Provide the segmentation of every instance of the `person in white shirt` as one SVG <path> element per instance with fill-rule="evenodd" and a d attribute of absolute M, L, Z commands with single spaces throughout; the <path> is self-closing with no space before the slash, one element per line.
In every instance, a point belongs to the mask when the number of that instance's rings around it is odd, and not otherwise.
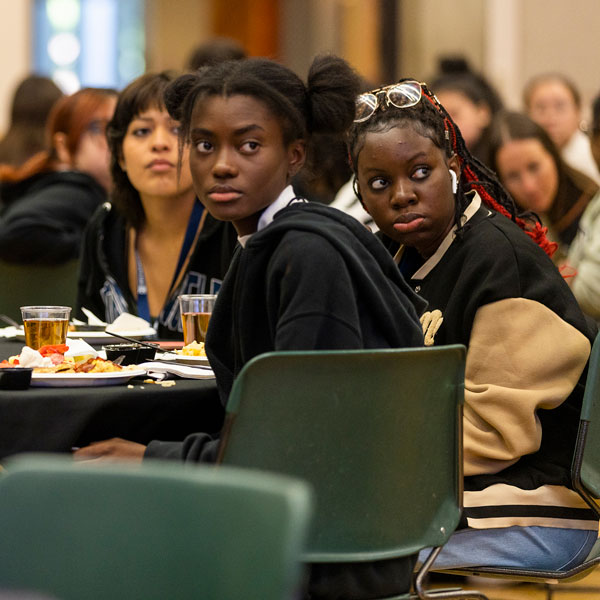
<path fill-rule="evenodd" d="M 536 76 L 525 86 L 523 99 L 528 115 L 548 133 L 558 148 L 562 157 L 567 164 L 592 178 L 596 183 L 600 183 L 600 171 L 592 155 L 590 139 L 582 128 L 582 113 L 581 97 L 575 85 L 564 75 L 557 73 L 547 73 Z"/>

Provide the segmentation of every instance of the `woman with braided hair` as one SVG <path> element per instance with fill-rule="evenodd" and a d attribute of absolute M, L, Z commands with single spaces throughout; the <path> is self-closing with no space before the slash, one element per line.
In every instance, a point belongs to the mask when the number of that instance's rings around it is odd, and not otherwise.
<path fill-rule="evenodd" d="M 359 195 L 408 282 L 430 304 L 422 319 L 427 344 L 461 343 L 467 347 L 464 419 L 464 463 L 465 485 L 463 523 L 436 560 L 436 568 L 489 565 L 563 570 L 582 561 L 597 538 L 598 522 L 571 486 L 570 467 L 580 410 L 585 369 L 594 336 L 569 289 L 549 257 L 554 248 L 538 221 L 518 216 L 513 202 L 493 173 L 468 152 L 458 128 L 425 85 L 409 80 L 359 96 L 348 143 Z"/>

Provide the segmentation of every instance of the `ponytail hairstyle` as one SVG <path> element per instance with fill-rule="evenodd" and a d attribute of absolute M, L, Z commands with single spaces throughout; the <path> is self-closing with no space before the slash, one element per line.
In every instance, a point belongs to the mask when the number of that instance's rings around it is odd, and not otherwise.
<path fill-rule="evenodd" d="M 429 139 L 450 158 L 456 154 L 460 165 L 460 171 L 456 201 L 455 221 L 458 236 L 462 228 L 460 218 L 470 200 L 466 195 L 469 191 L 476 191 L 486 206 L 502 214 L 517 224 L 551 257 L 557 246 L 546 238 L 546 229 L 542 227 L 538 219 L 529 214 L 518 215 L 514 201 L 491 170 L 469 152 L 458 128 L 444 108 L 424 84 L 420 84 L 422 89 L 422 95 L 419 102 L 413 106 L 401 108 L 389 104 L 382 109 L 380 104 L 369 119 L 353 124 L 350 130 L 348 142 L 351 164 L 356 175 L 360 151 L 363 147 L 366 134 L 370 132 L 384 132 L 396 127 L 405 127 L 409 125 L 419 134 Z M 409 80 L 403 79 L 399 83 Z"/>
<path fill-rule="evenodd" d="M 283 133 L 283 140 L 286 145 L 298 139 L 308 140 L 312 133 L 341 134 L 349 128 L 353 121 L 355 109 L 354 100 L 360 90 L 360 78 L 343 59 L 329 54 L 315 58 L 310 68 L 306 84 L 290 69 L 274 61 L 263 58 L 253 58 L 226 62 L 203 68 L 196 72 L 180 76 L 166 90 L 164 99 L 166 107 L 172 117 L 180 121 L 180 158 L 185 144 L 189 142 L 192 114 L 198 104 L 213 96 L 230 97 L 236 95 L 250 96 L 264 103 L 272 113 L 279 118 Z"/>

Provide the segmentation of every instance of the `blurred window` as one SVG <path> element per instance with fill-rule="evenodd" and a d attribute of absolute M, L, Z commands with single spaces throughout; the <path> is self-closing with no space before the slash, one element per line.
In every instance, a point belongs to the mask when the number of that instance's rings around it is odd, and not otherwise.
<path fill-rule="evenodd" d="M 37 73 L 49 76 L 67 93 L 71 93 L 84 86 L 120 88 L 145 71 L 144 0 L 35 0 L 33 14 L 33 70 Z"/>

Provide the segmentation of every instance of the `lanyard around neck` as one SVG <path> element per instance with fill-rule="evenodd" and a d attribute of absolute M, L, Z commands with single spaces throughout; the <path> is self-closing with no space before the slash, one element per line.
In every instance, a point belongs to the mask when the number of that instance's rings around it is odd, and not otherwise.
<path fill-rule="evenodd" d="M 196 199 L 187 227 L 174 275 L 169 288 L 171 290 L 175 283 L 185 262 L 193 244 L 203 214 L 204 208 Z M 150 322 L 151 317 L 149 307 L 147 292 L 147 286 L 142 263 L 137 247 L 137 240 L 134 248 L 136 265 L 137 285 L 137 310 L 138 316 Z M 156 322 L 152 326 L 156 328 Z"/>

